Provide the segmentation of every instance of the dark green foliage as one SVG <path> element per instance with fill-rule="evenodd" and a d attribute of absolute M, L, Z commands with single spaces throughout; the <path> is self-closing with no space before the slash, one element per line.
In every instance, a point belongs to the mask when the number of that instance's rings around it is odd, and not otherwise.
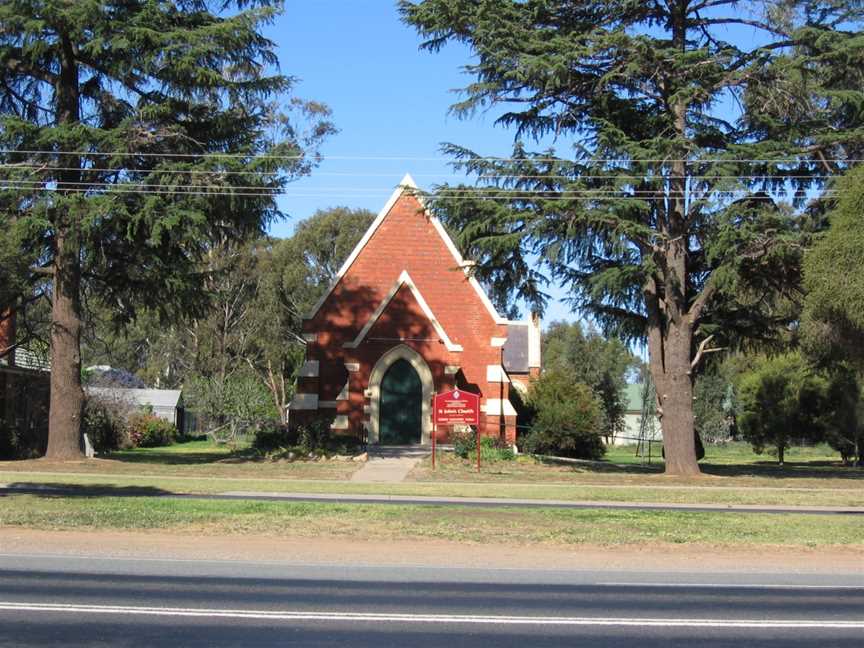
<path fill-rule="evenodd" d="M 289 426 L 270 421 L 258 425 L 252 444 L 254 449 L 263 454 L 278 456 L 290 456 L 294 458 L 304 458 L 312 456 L 349 455 L 359 453 L 362 443 L 354 437 L 334 436 L 329 429 L 333 422 L 333 416 L 321 415 L 306 423 L 289 429 Z"/>
<path fill-rule="evenodd" d="M 129 416 L 126 425 L 126 435 L 133 447 L 160 447 L 173 444 L 177 438 L 177 429 L 173 424 L 150 413 L 138 412 Z"/>
<path fill-rule="evenodd" d="M 497 438 L 482 436 L 480 442 L 481 463 L 500 461 L 511 461 L 516 458 L 513 448 Z M 453 446 L 455 455 L 461 458 L 476 462 L 476 443 L 477 435 L 476 431 L 469 428 L 464 430 L 455 430 L 450 433 L 450 441 Z"/>
<path fill-rule="evenodd" d="M 590 328 L 586 334 L 579 323 L 553 322 L 543 336 L 543 362 L 546 369 L 558 369 L 569 374 L 572 380 L 586 384 L 592 389 L 602 404 L 600 430 L 604 437 L 611 439 L 623 431 L 626 405 L 624 392 L 628 374 L 637 367 L 639 361 L 620 340 L 605 338 Z"/>
<path fill-rule="evenodd" d="M 74 458 L 82 399 L 78 362 L 83 305 L 99 304 L 106 319 L 122 325 L 143 309 L 160 319 L 203 314 L 208 304 L 207 275 L 201 261 L 215 245 L 257 235 L 280 214 L 273 193 L 315 166 L 317 145 L 333 130 L 326 106 L 289 97 L 294 80 L 278 72 L 275 44 L 261 34 L 283 5 L 279 0 L 77 0 L 70 2 L 8 0 L 0 3 L 0 154 L 5 184 L 0 192 L 0 225 L 16 232 L 14 244 L 28 263 L 28 295 L 41 291 L 46 280 L 54 280 L 52 346 L 57 362 L 52 375 L 54 401 L 49 449 L 57 458 Z"/>
<path fill-rule="evenodd" d="M 265 454 L 295 446 L 297 443 L 297 436 L 296 432 L 292 432 L 287 426 L 275 421 L 269 421 L 261 424 L 257 427 L 253 441 L 251 446 L 256 450 Z"/>
<path fill-rule="evenodd" d="M 839 196 L 835 208 L 829 215 L 830 229 L 805 256 L 804 279 L 807 292 L 803 326 L 803 344 L 810 357 L 823 364 L 851 361 L 864 371 L 864 252 L 864 166 L 851 171 L 835 185 Z"/>
<path fill-rule="evenodd" d="M 586 384 L 575 382 L 565 371 L 553 369 L 546 372 L 532 384 L 529 393 L 529 401 L 537 413 L 530 432 L 522 441 L 526 451 L 535 454 L 543 454 L 585 459 L 600 459 L 605 452 L 599 427 L 602 417 L 600 401 Z"/>
<path fill-rule="evenodd" d="M 461 117 L 494 108 L 498 124 L 514 130 L 516 140 L 510 159 L 492 158 L 449 143 L 444 148 L 459 168 L 476 177 L 476 185 L 439 186 L 432 203 L 468 255 L 478 260 L 477 275 L 503 293 L 543 306 L 548 278 L 567 286 L 571 303 L 605 330 L 628 339 L 647 340 L 652 373 L 661 399 L 663 433 L 670 451 L 667 472 L 697 473 L 693 453 L 692 380 L 702 360 L 698 348 L 785 341 L 798 315 L 800 262 L 813 223 L 800 209 L 813 189 L 825 187 L 825 174 L 841 171 L 864 151 L 864 41 L 860 36 L 864 7 L 860 2 L 662 2 L 538 0 L 401 0 L 402 18 L 425 38 L 424 47 L 435 52 L 452 41 L 468 46 L 472 59 L 466 70 L 473 78 L 452 110 Z M 553 136 L 561 148 L 532 151 L 523 141 L 534 140 L 541 149 Z"/>
<path fill-rule="evenodd" d="M 858 427 L 855 404 L 859 397 L 859 386 L 848 372 L 825 373 L 810 366 L 800 354 L 788 353 L 774 357 L 764 357 L 756 361 L 753 369 L 740 377 L 738 386 L 739 400 L 738 424 L 742 438 L 750 442 L 758 453 L 770 447 L 777 454 L 779 463 L 783 463 L 785 449 L 791 446 L 832 440 L 834 447 L 845 448 L 844 458 L 851 456 Z"/>
<path fill-rule="evenodd" d="M 195 317 L 191 325 L 164 326 L 153 311 L 139 312 L 138 317 L 121 331 L 115 330 L 101 308 L 94 312 L 84 351 L 87 364 L 105 364 L 132 369 L 150 385 L 158 380 L 162 385 L 176 388 L 201 378 L 231 381 L 239 369 L 257 379 L 268 394 L 273 410 L 284 412 L 291 397 L 296 372 L 303 362 L 304 344 L 301 335 L 302 318 L 334 279 L 339 267 L 375 217 L 371 212 L 338 207 L 320 211 L 300 223 L 291 237 L 281 240 L 266 237 L 244 242 L 230 242 L 214 247 L 200 267 L 209 274 L 207 286 L 210 298 L 205 312 Z"/>
<path fill-rule="evenodd" d="M 85 400 L 84 417 L 82 425 L 83 432 L 88 435 L 90 441 L 97 453 L 127 448 L 133 445 L 127 420 L 131 414 L 129 406 L 121 400 L 107 397 L 97 397 L 89 394 Z"/>

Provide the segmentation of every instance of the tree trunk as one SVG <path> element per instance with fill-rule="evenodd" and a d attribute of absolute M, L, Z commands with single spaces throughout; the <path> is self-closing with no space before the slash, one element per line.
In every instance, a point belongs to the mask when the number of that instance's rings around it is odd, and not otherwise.
<path fill-rule="evenodd" d="M 54 243 L 51 337 L 51 355 L 52 361 L 48 443 L 46 458 L 58 460 L 78 459 L 83 456 L 81 449 L 81 427 L 84 401 L 81 383 L 81 359 L 80 344 L 82 323 L 81 304 L 80 207 L 73 198 L 80 189 L 81 173 L 81 158 L 71 153 L 58 156 L 62 170 L 58 175 L 58 193 L 61 197 L 53 215 Z M 79 75 L 73 45 L 67 34 L 61 34 L 60 69 L 56 86 L 57 120 L 59 125 L 67 126 L 80 123 L 80 100 Z M 68 146 L 74 150 L 75 144 Z"/>
<path fill-rule="evenodd" d="M 653 353 L 650 358 L 650 366 L 655 385 L 662 432 L 665 458 L 665 471 L 667 475 L 684 476 L 695 476 L 700 474 L 695 448 L 695 432 L 693 410 L 693 387 L 690 366 L 691 347 L 689 330 L 678 330 L 670 324 L 671 329 L 662 346 L 662 357 L 657 359 Z"/>
<path fill-rule="evenodd" d="M 48 443 L 46 459 L 64 460 L 81 458 L 81 425 L 83 409 L 83 391 L 81 385 L 81 361 L 80 348 L 81 328 L 80 271 L 77 240 L 68 238 L 67 233 L 58 232 L 56 236 L 57 249 L 54 266 L 51 336 L 51 378 Z"/>

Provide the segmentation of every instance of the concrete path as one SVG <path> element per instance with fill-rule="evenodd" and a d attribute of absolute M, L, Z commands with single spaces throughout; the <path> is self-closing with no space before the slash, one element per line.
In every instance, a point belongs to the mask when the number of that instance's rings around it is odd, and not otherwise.
<path fill-rule="evenodd" d="M 401 483 L 414 467 L 423 459 L 430 454 L 430 450 L 422 446 L 391 446 L 384 448 L 370 448 L 368 460 L 363 467 L 351 476 L 351 481 L 367 483 Z"/>

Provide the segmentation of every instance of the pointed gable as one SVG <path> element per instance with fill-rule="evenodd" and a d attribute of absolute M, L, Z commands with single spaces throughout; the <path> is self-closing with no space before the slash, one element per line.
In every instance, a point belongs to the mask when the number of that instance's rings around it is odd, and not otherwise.
<path fill-rule="evenodd" d="M 464 345 L 462 338 L 476 334 L 475 343 L 489 339 L 490 330 L 506 322 L 496 311 L 478 282 L 469 274 L 467 265 L 439 220 L 427 211 L 416 193 L 416 186 L 410 176 L 406 176 L 342 266 L 333 284 L 315 306 L 307 319 L 307 331 L 328 330 L 334 341 L 346 346 L 356 340 L 363 328 L 386 308 L 386 303 L 403 284 L 396 285 L 404 273 L 411 278 L 409 290 L 428 321 L 434 321 L 441 330 L 437 335 L 449 341 L 448 348 L 455 349 Z"/>
<path fill-rule="evenodd" d="M 451 351 L 463 351 L 462 346 L 453 343 L 417 288 L 407 271 L 404 271 L 354 340 L 342 344 L 346 348 L 356 348 L 371 333 L 371 339 L 381 338 L 391 340 L 431 340 L 433 335 Z"/>

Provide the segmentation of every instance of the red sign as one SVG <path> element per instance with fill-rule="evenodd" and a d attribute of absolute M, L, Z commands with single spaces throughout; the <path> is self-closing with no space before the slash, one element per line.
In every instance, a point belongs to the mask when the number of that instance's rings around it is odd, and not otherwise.
<path fill-rule="evenodd" d="M 479 395 L 457 389 L 435 395 L 433 409 L 433 422 L 437 425 L 448 425 L 455 424 L 478 425 L 480 409 L 479 403 L 480 399 Z"/>

